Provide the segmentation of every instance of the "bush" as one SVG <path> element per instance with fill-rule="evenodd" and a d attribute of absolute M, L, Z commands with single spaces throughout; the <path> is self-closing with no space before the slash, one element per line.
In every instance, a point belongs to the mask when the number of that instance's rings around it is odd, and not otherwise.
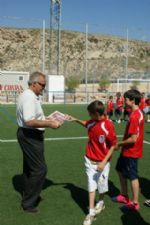
<path fill-rule="evenodd" d="M 67 78 L 66 81 L 66 85 L 68 89 L 68 90 L 72 92 L 73 90 L 74 92 L 76 87 L 77 88 L 79 86 L 80 82 L 79 78 L 74 76 L 71 76 Z"/>
<path fill-rule="evenodd" d="M 138 86 L 140 83 L 140 81 L 134 80 L 133 79 L 132 84 L 130 88 L 134 90 L 138 90 Z"/>
<path fill-rule="evenodd" d="M 100 87 L 99 91 L 106 91 L 106 93 L 109 86 L 110 86 L 111 82 L 110 80 L 102 79 L 101 81 L 100 79 L 99 86 Z"/>

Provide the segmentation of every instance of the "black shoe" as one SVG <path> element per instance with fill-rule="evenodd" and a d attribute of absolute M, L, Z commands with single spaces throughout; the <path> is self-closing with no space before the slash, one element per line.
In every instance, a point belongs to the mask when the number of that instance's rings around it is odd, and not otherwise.
<path fill-rule="evenodd" d="M 39 212 L 38 208 L 26 208 L 28 209 L 23 208 L 24 211 L 30 213 L 38 213 Z"/>

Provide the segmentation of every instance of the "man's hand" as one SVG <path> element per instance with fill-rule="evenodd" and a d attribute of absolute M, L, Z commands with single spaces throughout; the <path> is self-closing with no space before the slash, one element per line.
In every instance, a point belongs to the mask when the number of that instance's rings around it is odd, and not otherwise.
<path fill-rule="evenodd" d="M 35 119 L 25 122 L 26 126 L 30 127 L 34 128 L 32 127 L 39 128 L 51 128 L 55 129 L 60 127 L 62 124 L 58 121 L 54 120 L 56 119 L 40 120 Z"/>
<path fill-rule="evenodd" d="M 55 129 L 59 128 L 62 124 L 59 122 L 55 120 L 47 120 L 47 127 Z"/>

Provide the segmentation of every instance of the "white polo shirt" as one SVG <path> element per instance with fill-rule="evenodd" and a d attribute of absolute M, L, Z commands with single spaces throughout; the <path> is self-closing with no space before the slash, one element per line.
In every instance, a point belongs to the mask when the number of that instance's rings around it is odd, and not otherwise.
<path fill-rule="evenodd" d="M 28 128 L 36 129 L 40 130 L 44 130 L 44 128 L 35 128 L 29 127 L 25 125 L 25 122 L 35 119 L 40 120 L 45 120 L 45 118 L 41 105 L 41 103 L 38 96 L 36 96 L 34 92 L 32 90 L 28 89 L 27 89 L 19 96 L 17 104 L 17 122 L 19 127 Z"/>

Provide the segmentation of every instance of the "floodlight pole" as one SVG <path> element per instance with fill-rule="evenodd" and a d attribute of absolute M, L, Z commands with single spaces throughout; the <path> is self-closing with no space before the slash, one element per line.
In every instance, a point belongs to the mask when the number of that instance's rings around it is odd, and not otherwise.
<path fill-rule="evenodd" d="M 126 82 L 126 88 L 127 90 L 127 86 L 128 74 L 128 55 L 129 45 L 128 36 L 129 38 L 128 29 L 127 27 L 126 36 L 126 61 L 125 68 Z"/>
<path fill-rule="evenodd" d="M 61 1 L 58 3 L 60 4 L 59 7 L 59 15 L 58 30 L 58 54 L 57 69 L 57 73 L 59 76 L 60 72 L 60 62 L 61 48 L 61 15 L 62 17 L 61 13 L 61 9 L 62 5 L 61 6 Z"/>
<path fill-rule="evenodd" d="M 50 0 L 50 43 L 49 60 L 49 73 L 56 73 L 58 76 L 60 73 L 60 62 L 61 44 L 61 9 L 62 7 L 61 0 Z"/>
<path fill-rule="evenodd" d="M 88 72 L 88 24 L 86 24 L 86 36 L 85 45 L 86 43 L 85 50 L 85 88 L 86 98 L 86 102 L 88 102 L 88 95 L 87 90 L 88 78 L 87 80 Z"/>
<path fill-rule="evenodd" d="M 45 70 L 45 20 L 43 20 L 43 29 L 42 42 L 43 47 L 42 58 L 43 63 L 42 64 L 42 70 L 44 74 Z"/>

